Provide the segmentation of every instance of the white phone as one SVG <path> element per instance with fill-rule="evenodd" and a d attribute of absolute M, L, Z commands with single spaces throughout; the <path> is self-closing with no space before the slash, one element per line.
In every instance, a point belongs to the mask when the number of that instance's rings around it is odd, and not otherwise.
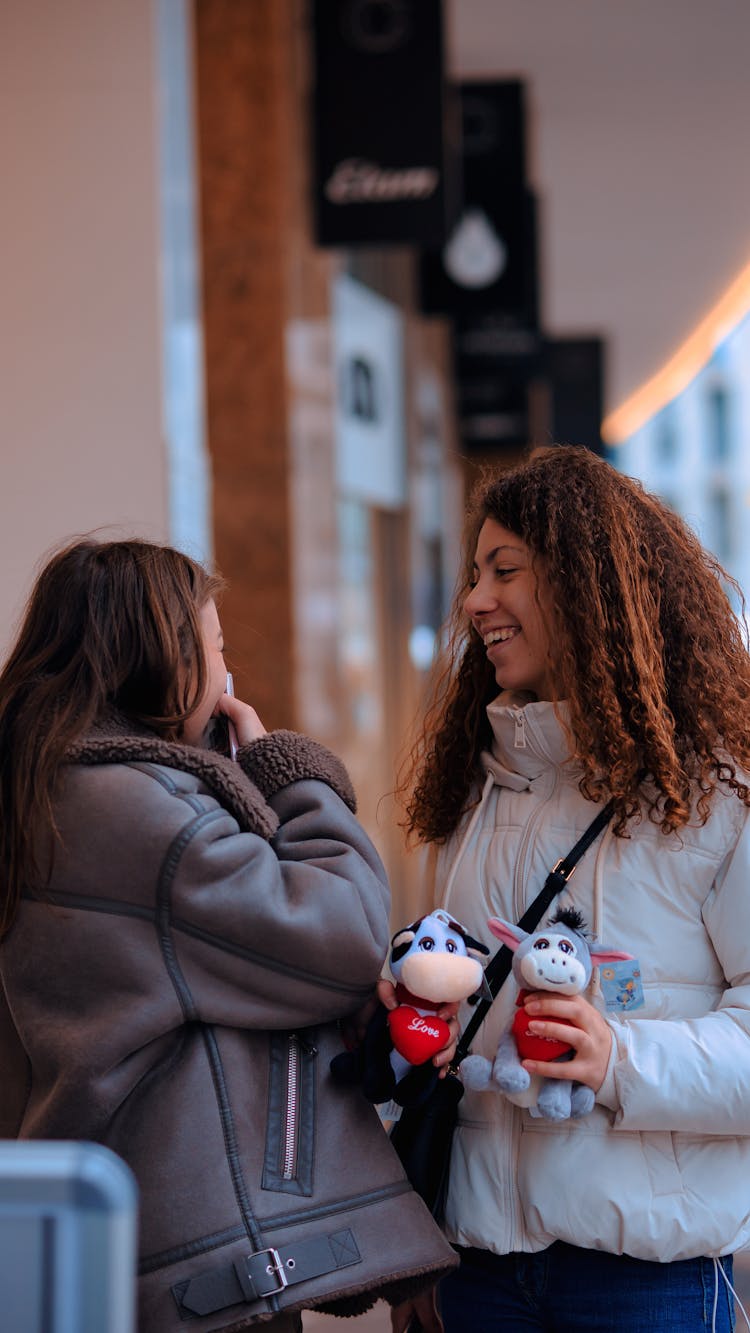
<path fill-rule="evenodd" d="M 229 748 L 229 757 L 234 760 L 239 747 L 237 735 L 235 727 L 231 720 L 227 718 L 227 728 Z M 234 698 L 234 690 L 233 677 L 231 672 L 227 672 L 226 687 L 226 693 Z"/>

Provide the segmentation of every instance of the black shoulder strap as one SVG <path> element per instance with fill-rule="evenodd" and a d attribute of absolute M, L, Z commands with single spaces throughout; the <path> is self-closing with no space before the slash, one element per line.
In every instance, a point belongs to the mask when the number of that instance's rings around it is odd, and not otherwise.
<path fill-rule="evenodd" d="M 542 888 L 517 925 L 527 933 L 534 931 L 554 899 L 566 886 L 576 866 L 588 848 L 608 824 L 614 811 L 614 802 L 610 801 L 597 815 L 568 854 L 557 862 L 548 875 Z M 493 1000 L 481 1000 L 459 1041 L 453 1063 L 456 1067 L 469 1052 L 472 1041 L 511 969 L 513 952 L 504 944 L 489 961 L 484 973 Z"/>

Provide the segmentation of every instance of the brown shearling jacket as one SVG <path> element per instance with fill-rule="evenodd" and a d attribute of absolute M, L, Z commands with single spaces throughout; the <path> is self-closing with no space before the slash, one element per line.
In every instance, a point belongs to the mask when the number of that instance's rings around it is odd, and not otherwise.
<path fill-rule="evenodd" d="M 239 751 L 238 762 L 119 725 L 74 746 L 62 778 L 55 813 L 60 835 L 48 891 L 24 898 L 18 918 L 0 950 L 0 1136 L 28 1139 L 85 1139 L 104 1143 L 130 1165 L 140 1186 L 139 1333 L 210 1333 L 247 1328 L 258 1319 L 286 1329 L 288 1312 L 324 1303 L 334 1286 L 354 1313 L 382 1295 L 395 1300 L 451 1267 L 454 1257 L 406 1180 L 376 1116 L 357 1090 L 333 1086 L 327 1064 L 341 1047 L 336 1021 L 359 1006 L 373 990 L 387 949 L 389 895 L 379 856 L 353 815 L 353 794 L 343 765 L 322 747 L 297 733 L 275 731 Z"/>

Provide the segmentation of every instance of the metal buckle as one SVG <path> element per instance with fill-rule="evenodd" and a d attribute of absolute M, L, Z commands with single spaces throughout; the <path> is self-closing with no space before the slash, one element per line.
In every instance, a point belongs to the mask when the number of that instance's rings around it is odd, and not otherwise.
<path fill-rule="evenodd" d="M 559 869 L 565 864 L 565 858 L 560 858 L 553 867 L 551 873 L 553 875 L 559 875 L 564 881 L 567 884 L 575 869 L 575 864 L 571 869 L 566 872 Z"/>
<path fill-rule="evenodd" d="M 250 1258 L 257 1259 L 264 1254 L 271 1255 L 272 1262 L 265 1266 L 265 1272 L 270 1275 L 274 1275 L 279 1284 L 276 1289 L 259 1293 L 264 1297 L 277 1295 L 289 1285 L 284 1269 L 284 1263 L 277 1249 L 270 1247 L 265 1250 L 255 1252 Z M 249 1275 L 252 1281 L 252 1274 L 248 1267 Z"/>

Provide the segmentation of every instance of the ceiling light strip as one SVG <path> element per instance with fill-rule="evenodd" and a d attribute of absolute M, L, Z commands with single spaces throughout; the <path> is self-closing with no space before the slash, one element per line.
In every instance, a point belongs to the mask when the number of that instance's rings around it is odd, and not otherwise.
<path fill-rule="evenodd" d="M 750 263 L 748 263 L 719 300 L 662 368 L 636 390 L 617 408 L 606 417 L 602 424 L 602 436 L 610 446 L 621 444 L 631 436 L 648 420 L 682 392 L 711 358 L 717 348 L 750 310 Z"/>

